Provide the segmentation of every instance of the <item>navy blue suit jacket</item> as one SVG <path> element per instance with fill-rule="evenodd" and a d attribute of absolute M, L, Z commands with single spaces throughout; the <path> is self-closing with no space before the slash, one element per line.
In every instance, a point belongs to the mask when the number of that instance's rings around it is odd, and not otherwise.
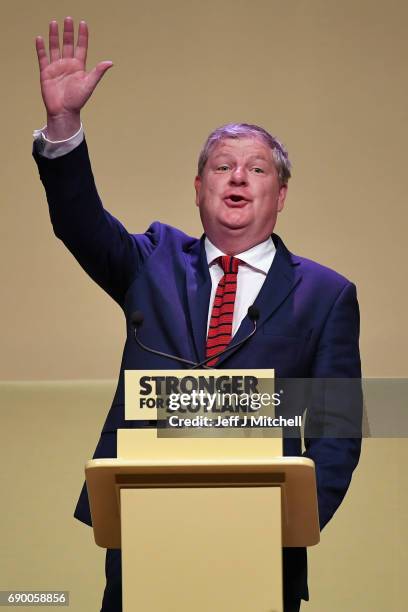
<path fill-rule="evenodd" d="M 61 239 L 85 270 L 123 308 L 128 330 L 117 388 L 94 457 L 116 457 L 116 432 L 118 428 L 132 427 L 133 423 L 124 421 L 124 369 L 172 369 L 182 367 L 177 361 L 163 358 L 144 352 L 135 343 L 129 319 L 132 312 L 139 310 L 146 315 L 140 338 L 157 349 L 197 362 L 205 358 L 206 330 L 211 284 L 203 242 L 167 225 L 155 221 L 144 234 L 132 235 L 102 207 L 94 182 L 85 141 L 69 154 L 55 159 L 47 159 L 33 151 L 46 192 L 54 233 Z M 290 253 L 278 236 L 272 235 L 277 250 L 273 263 L 255 303 L 261 313 L 257 333 L 237 353 L 220 358 L 218 368 L 274 368 L 279 377 L 357 378 L 361 376 L 358 341 L 359 335 L 359 315 L 355 286 L 342 276 L 327 268 Z M 344 497 L 360 454 L 360 438 L 327 439 L 305 438 L 305 456 L 314 460 L 316 466 L 320 523 L 322 528 L 334 513 Z M 305 549 L 284 549 L 284 581 L 293 596 L 308 598 Z M 79 520 L 91 525 L 87 494 L 84 486 L 75 513 Z M 292 438 L 284 441 L 284 454 L 290 456 L 302 455 L 301 440 Z M 233 340 L 243 339 L 252 329 L 252 323 L 245 317 Z"/>

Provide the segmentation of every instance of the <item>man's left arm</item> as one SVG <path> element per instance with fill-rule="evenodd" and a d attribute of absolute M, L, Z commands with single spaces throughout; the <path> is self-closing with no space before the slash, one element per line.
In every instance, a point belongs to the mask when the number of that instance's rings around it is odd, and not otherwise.
<path fill-rule="evenodd" d="M 320 339 L 312 371 L 312 377 L 317 380 L 309 409 L 312 425 L 305 428 L 305 456 L 312 459 L 316 466 L 320 527 L 325 526 L 339 506 L 350 484 L 352 473 L 358 463 L 361 447 L 362 398 L 361 393 L 361 369 L 359 347 L 359 311 L 355 286 L 348 281 L 337 296 L 326 320 Z M 332 379 L 349 379 L 336 382 Z"/>

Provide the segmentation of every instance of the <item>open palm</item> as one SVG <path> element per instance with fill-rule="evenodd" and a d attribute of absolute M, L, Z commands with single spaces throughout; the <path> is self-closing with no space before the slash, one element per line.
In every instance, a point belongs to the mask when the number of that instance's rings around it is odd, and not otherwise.
<path fill-rule="evenodd" d="M 68 17 L 64 21 L 64 26 L 62 52 L 60 51 L 58 25 L 56 21 L 51 22 L 49 28 L 49 58 L 47 55 L 43 38 L 36 37 L 36 47 L 40 70 L 41 91 L 45 106 L 49 117 L 59 117 L 72 114 L 78 114 L 89 98 L 106 70 L 112 66 L 112 62 L 108 61 L 100 62 L 91 72 L 86 72 L 86 60 L 88 45 L 88 25 L 83 21 L 79 23 L 77 45 L 74 47 L 74 26 L 72 18 Z"/>

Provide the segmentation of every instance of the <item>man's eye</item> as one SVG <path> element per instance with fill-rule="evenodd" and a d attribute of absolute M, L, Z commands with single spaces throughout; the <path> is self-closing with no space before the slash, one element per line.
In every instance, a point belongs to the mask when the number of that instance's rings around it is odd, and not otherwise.
<path fill-rule="evenodd" d="M 256 173 L 264 173 L 264 170 L 262 168 L 258 167 L 254 167 L 253 170 Z"/>
<path fill-rule="evenodd" d="M 217 170 L 220 171 L 227 171 L 229 168 L 229 166 L 225 164 L 223 165 L 221 165 L 217 167 Z"/>

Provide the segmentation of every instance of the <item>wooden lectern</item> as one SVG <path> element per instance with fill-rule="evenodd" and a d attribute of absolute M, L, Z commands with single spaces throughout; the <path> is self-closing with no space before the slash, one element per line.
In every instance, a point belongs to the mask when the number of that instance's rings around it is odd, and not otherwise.
<path fill-rule="evenodd" d="M 118 431 L 118 458 L 92 460 L 86 464 L 86 477 L 96 544 L 106 548 L 122 548 L 123 612 L 278 612 L 282 612 L 282 546 L 311 546 L 319 542 L 319 527 L 314 462 L 308 459 L 296 457 L 282 457 L 281 440 L 274 438 L 158 438 L 156 429 L 126 429 Z"/>

